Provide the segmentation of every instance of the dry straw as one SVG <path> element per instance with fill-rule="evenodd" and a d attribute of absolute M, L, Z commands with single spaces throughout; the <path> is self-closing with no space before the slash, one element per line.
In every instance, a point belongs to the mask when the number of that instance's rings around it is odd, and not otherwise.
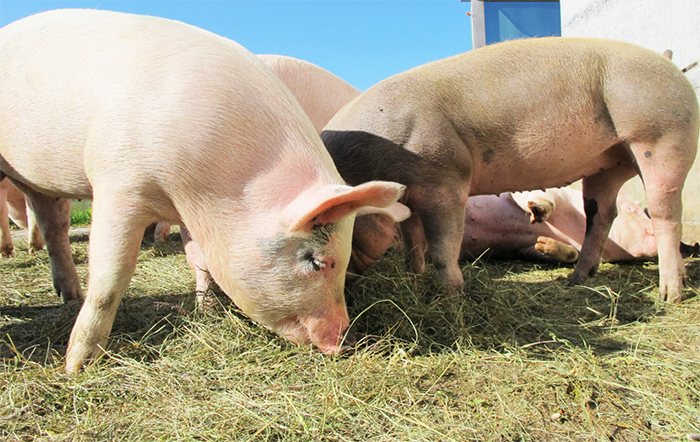
<path fill-rule="evenodd" d="M 682 305 L 656 303 L 657 266 L 653 263 L 604 264 L 585 287 L 566 287 L 565 282 L 572 269 L 512 261 L 464 263 L 465 293 L 451 293 L 438 287 L 431 272 L 424 278 L 405 273 L 401 255 L 388 255 L 370 273 L 349 283 L 346 294 L 355 332 L 361 338 L 356 349 L 342 356 L 325 357 L 310 347 L 295 347 L 250 321 L 218 294 L 222 305 L 216 315 L 195 314 L 194 285 L 176 234 L 167 246 L 144 242 L 134 280 L 120 307 L 105 356 L 72 378 L 61 371 L 65 347 L 78 307 L 62 305 L 52 290 L 46 252 L 31 256 L 19 240 L 15 258 L 0 260 L 0 383 L 0 439 L 24 441 L 173 441 L 589 441 L 690 440 L 700 432 L 700 308 L 697 293 L 699 260 L 686 260 L 692 281 Z M 85 236 L 73 238 L 73 255 L 85 284 L 87 244 Z"/>

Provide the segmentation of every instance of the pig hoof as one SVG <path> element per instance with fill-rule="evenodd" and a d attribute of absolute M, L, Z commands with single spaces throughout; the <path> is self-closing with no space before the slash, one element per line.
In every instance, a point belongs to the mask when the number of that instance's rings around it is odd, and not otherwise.
<path fill-rule="evenodd" d="M 28 251 L 29 254 L 34 254 L 43 250 L 44 244 L 30 244 Z"/>
<path fill-rule="evenodd" d="M 62 298 L 64 304 L 82 303 L 83 299 L 82 291 L 79 285 L 75 288 L 71 287 L 66 284 L 55 284 L 56 294 Z"/>
<path fill-rule="evenodd" d="M 530 220 L 532 224 L 545 222 L 553 212 L 553 207 L 551 203 L 547 202 L 542 203 L 538 203 L 534 201 L 528 201 L 528 207 L 531 213 L 530 216 Z"/>
<path fill-rule="evenodd" d="M 12 246 L 8 246 L 10 247 L 4 247 L 1 249 L 0 250 L 0 254 L 1 256 L 6 258 L 10 258 L 14 256 L 14 247 Z"/>
<path fill-rule="evenodd" d="M 579 267 L 577 266 L 567 284 L 568 286 L 572 286 L 579 285 L 583 284 L 588 277 L 592 276 L 596 273 L 598 266 L 596 265 L 591 268 L 588 272 L 579 269 Z"/>
<path fill-rule="evenodd" d="M 208 291 L 197 291 L 196 294 L 197 307 L 200 314 L 211 314 L 217 311 L 217 307 L 219 304 L 217 298 L 212 292 L 207 290 Z"/>
<path fill-rule="evenodd" d="M 578 250 L 573 246 L 565 244 L 554 239 L 546 237 L 539 237 L 535 246 L 535 249 L 554 260 L 565 263 L 572 263 L 577 261 L 579 256 Z"/>
<path fill-rule="evenodd" d="M 448 267 L 443 269 L 438 270 L 438 281 L 443 285 L 447 287 L 453 291 L 458 291 L 463 290 L 464 286 L 464 280 L 463 276 L 458 266 L 456 270 L 452 270 Z"/>

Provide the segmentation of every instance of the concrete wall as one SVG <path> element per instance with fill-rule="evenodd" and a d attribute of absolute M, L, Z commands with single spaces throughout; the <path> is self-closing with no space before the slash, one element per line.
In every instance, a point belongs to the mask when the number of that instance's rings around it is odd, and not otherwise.
<path fill-rule="evenodd" d="M 660 53 L 667 49 L 673 50 L 673 61 L 681 68 L 688 66 L 691 62 L 700 60 L 700 0 L 560 0 L 562 32 L 562 36 L 579 36 L 602 37 L 623 40 L 642 45 Z M 684 187 L 684 242 L 700 242 L 700 160 L 696 160 Z M 643 186 L 640 179 L 636 178 L 624 187 L 635 199 L 643 202 L 644 198 Z M 696 67 L 686 74 L 697 92 L 700 92 L 700 67 Z"/>

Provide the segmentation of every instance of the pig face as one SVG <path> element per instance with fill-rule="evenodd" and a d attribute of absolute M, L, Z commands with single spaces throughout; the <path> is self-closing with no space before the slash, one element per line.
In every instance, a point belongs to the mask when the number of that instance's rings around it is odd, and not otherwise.
<path fill-rule="evenodd" d="M 403 186 L 395 183 L 373 182 L 354 187 L 336 184 L 313 187 L 300 194 L 284 212 L 281 220 L 273 218 L 260 218 L 250 223 L 244 238 L 237 238 L 236 248 L 239 253 L 233 254 L 226 264 L 227 271 L 219 273 L 217 264 L 209 267 L 211 274 L 241 309 L 252 318 L 285 338 L 300 344 L 313 343 L 326 353 L 334 353 L 341 350 L 349 322 L 344 300 L 345 273 L 350 259 L 352 234 L 355 213 L 361 210 L 379 213 L 395 222 L 405 219 L 410 213 L 406 207 L 395 202 L 403 191 Z M 216 262 L 213 256 L 207 256 L 207 263 Z M 235 281 L 228 275 L 237 275 Z"/>
<path fill-rule="evenodd" d="M 350 243 L 354 216 L 347 216 L 340 221 L 325 224 L 315 223 L 303 228 L 291 235 L 278 234 L 270 238 L 259 239 L 261 265 L 250 270 L 246 278 L 248 292 L 260 295 L 254 297 L 257 301 L 254 311 L 273 331 L 296 343 L 303 344 L 314 342 L 325 354 L 339 351 L 345 332 L 350 324 L 345 306 L 343 289 L 350 253 Z M 265 296 L 265 292 L 284 294 L 271 302 L 271 296 Z"/>
<path fill-rule="evenodd" d="M 358 233 L 353 235 L 351 261 L 347 272 L 362 274 L 370 267 L 376 263 L 385 253 L 390 247 L 400 247 L 396 222 L 391 217 L 380 214 L 369 214 L 356 217 L 354 230 Z"/>
<path fill-rule="evenodd" d="M 652 259 L 657 256 L 657 246 L 652 225 L 651 220 L 636 203 L 635 204 L 625 192 L 620 192 L 617 202 L 618 214 L 613 224 L 610 234 L 610 239 L 613 243 L 621 245 L 626 253 L 630 255 L 628 259 L 640 258 Z"/>

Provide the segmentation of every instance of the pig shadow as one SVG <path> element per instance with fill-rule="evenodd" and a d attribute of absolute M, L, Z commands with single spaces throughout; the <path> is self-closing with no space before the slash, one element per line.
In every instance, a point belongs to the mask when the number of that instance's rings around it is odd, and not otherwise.
<path fill-rule="evenodd" d="M 419 155 L 406 149 L 401 145 L 389 140 L 371 133 L 360 131 L 336 131 L 324 130 L 320 135 L 338 170 L 344 180 L 349 184 L 355 186 L 371 180 L 380 180 L 393 181 L 409 186 L 427 182 L 433 182 L 432 174 L 440 173 Z M 342 161 L 338 160 L 342 152 Z"/>
<path fill-rule="evenodd" d="M 7 362 L 17 357 L 24 360 L 47 364 L 60 363 L 66 351 L 71 331 L 81 306 L 76 303 L 64 305 L 57 298 L 56 305 L 32 306 L 4 306 L 0 308 L 5 324 L 0 327 L 0 361 Z M 118 309 L 110 336 L 109 349 L 120 349 L 120 354 L 133 356 L 143 360 L 149 360 L 157 356 L 149 349 L 156 348 L 166 340 L 194 309 L 195 297 L 193 292 L 185 295 L 174 294 L 170 295 L 137 297 L 125 296 Z"/>
<path fill-rule="evenodd" d="M 519 261 L 488 260 L 462 266 L 465 279 L 465 291 L 451 292 L 437 284 L 434 270 L 429 266 L 426 276 L 411 275 L 403 270 L 403 257 L 392 251 L 364 276 L 357 279 L 346 286 L 346 298 L 354 332 L 362 345 L 370 345 L 385 338 L 413 344 L 416 351 L 422 354 L 440 352 L 458 345 L 483 350 L 509 351 L 525 348 L 531 354 L 549 355 L 553 349 L 568 345 L 589 349 L 598 355 L 628 349 L 625 339 L 615 337 L 614 329 L 625 324 L 648 321 L 663 314 L 655 300 L 659 272 L 655 266 L 639 262 L 603 265 L 597 274 L 586 281 L 586 286 L 567 287 L 566 282 L 573 268 Z"/>
<path fill-rule="evenodd" d="M 65 353 L 72 328 L 80 308 L 80 303 L 63 304 L 59 297 L 50 292 L 44 293 L 40 288 L 36 291 L 19 289 L 16 298 L 23 299 L 19 305 L 0 305 L 0 314 L 3 320 L 0 329 L 0 363 L 7 363 L 17 358 L 45 364 L 60 364 Z M 195 309 L 195 292 L 186 293 L 167 293 L 155 296 L 145 296 L 126 294 L 120 303 L 110 337 L 109 349 L 120 349 L 120 354 L 128 354 L 145 361 L 157 357 L 150 349 L 161 345 Z M 30 255 L 24 251 L 18 252 L 11 266 L 16 269 L 34 269 L 26 278 L 40 280 L 50 286 L 51 276 L 48 264 L 48 256 L 46 250 Z M 157 243 L 152 238 L 144 238 L 140 249 L 161 256 L 180 254 L 184 252 L 179 233 L 172 233 L 167 243 Z M 81 274 L 87 262 L 87 244 L 72 249 L 73 260 Z M 71 229 L 69 237 L 71 243 L 87 242 L 89 238 L 89 228 Z M 82 284 L 84 289 L 87 281 L 83 280 Z"/>

